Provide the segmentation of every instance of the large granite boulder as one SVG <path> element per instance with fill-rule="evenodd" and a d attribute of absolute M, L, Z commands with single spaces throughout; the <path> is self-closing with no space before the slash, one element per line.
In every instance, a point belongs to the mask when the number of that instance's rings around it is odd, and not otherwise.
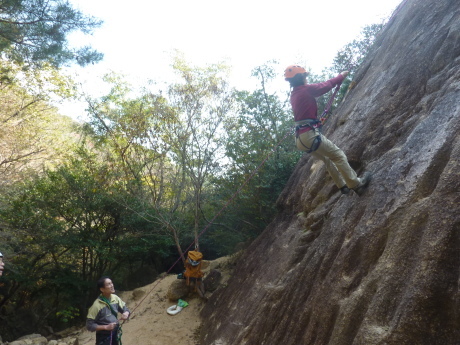
<path fill-rule="evenodd" d="M 168 289 L 167 296 L 169 300 L 175 302 L 182 298 L 182 299 L 187 297 L 189 293 L 189 288 L 186 284 L 186 280 L 184 279 L 175 279 L 171 284 Z"/>
<path fill-rule="evenodd" d="M 48 340 L 44 337 L 39 334 L 31 334 L 22 337 L 8 344 L 13 345 L 46 345 L 48 344 Z"/>
<path fill-rule="evenodd" d="M 321 344 L 338 345 L 456 345 L 460 343 L 460 2 L 453 0 L 406 0 L 398 7 L 355 77 L 354 85 L 337 111 L 324 128 L 325 134 L 344 150 L 352 165 L 360 173 L 369 170 L 374 172 L 373 182 L 363 196 L 340 194 L 322 164 L 305 155 L 300 161 L 278 201 L 280 211 L 276 218 L 245 252 L 226 288 L 217 290 L 203 309 L 202 345 L 317 345 Z"/>
<path fill-rule="evenodd" d="M 39 334 L 32 334 L 21 337 L 15 341 L 4 344 L 15 345 L 79 345 L 78 337 L 75 331 L 67 330 L 63 332 L 72 333 L 74 334 L 57 340 L 49 340 L 45 337 Z M 3 344 L 0 340 L 0 345 Z"/>

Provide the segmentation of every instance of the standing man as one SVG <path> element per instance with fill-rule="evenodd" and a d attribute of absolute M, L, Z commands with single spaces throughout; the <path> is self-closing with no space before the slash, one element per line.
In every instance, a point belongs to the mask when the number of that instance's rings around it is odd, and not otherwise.
<path fill-rule="evenodd" d="M 86 327 L 90 331 L 96 331 L 96 345 L 121 345 L 121 328 L 118 319 L 118 312 L 121 313 L 121 320 L 127 320 L 130 314 L 129 310 L 124 303 L 118 296 L 114 294 L 115 291 L 113 281 L 108 277 L 102 277 L 97 282 L 97 287 L 101 294 L 94 302 L 88 311 Z"/>
<path fill-rule="evenodd" d="M 284 74 L 285 80 L 289 82 L 292 89 L 290 99 L 296 125 L 296 145 L 298 149 L 312 154 L 312 156 L 323 161 L 328 171 L 334 182 L 343 194 L 348 194 L 351 188 L 360 196 L 363 194 L 371 179 L 371 172 L 365 172 L 361 178 L 358 178 L 356 173 L 350 166 L 344 152 L 333 143 L 320 133 L 320 129 L 322 124 L 317 115 L 317 103 L 315 98 L 321 96 L 329 91 L 335 86 L 341 83 L 348 74 L 348 71 L 343 72 L 334 78 L 322 83 L 312 84 L 307 84 L 307 76 L 308 74 L 304 68 L 298 65 L 292 65 L 287 67 Z"/>

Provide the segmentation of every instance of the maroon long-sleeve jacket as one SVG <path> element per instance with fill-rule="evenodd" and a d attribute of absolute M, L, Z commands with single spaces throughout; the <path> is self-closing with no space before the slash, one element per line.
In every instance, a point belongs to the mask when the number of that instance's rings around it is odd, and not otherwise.
<path fill-rule="evenodd" d="M 316 100 L 315 98 L 325 94 L 338 84 L 342 82 L 344 77 L 341 73 L 338 76 L 327 81 L 321 83 L 301 85 L 294 87 L 291 93 L 290 100 L 294 115 L 294 121 L 296 122 L 308 119 L 317 119 L 317 113 L 318 109 Z M 299 130 L 299 134 L 310 130 L 309 126 Z"/>

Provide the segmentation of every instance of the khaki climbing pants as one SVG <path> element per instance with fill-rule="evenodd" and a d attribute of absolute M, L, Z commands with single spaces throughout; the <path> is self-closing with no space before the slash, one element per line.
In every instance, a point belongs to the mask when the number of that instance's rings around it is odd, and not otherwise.
<path fill-rule="evenodd" d="M 358 186 L 360 182 L 355 171 L 351 168 L 343 151 L 323 135 L 321 133 L 321 143 L 316 151 L 312 152 L 311 155 L 317 159 L 322 160 L 325 164 L 327 170 L 331 176 L 335 184 L 340 188 L 344 187 L 345 185 L 349 188 L 354 188 Z M 299 150 L 308 151 L 312 145 L 316 134 L 314 130 L 310 130 L 299 135 L 296 139 L 296 145 Z"/>

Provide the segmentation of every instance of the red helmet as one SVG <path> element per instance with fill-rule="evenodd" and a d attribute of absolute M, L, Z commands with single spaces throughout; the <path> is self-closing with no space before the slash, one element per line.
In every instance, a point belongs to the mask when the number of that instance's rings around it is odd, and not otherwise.
<path fill-rule="evenodd" d="M 307 73 L 305 69 L 302 67 L 298 65 L 290 65 L 285 69 L 284 74 L 285 80 L 287 80 L 294 77 L 296 75 L 300 73 Z"/>

